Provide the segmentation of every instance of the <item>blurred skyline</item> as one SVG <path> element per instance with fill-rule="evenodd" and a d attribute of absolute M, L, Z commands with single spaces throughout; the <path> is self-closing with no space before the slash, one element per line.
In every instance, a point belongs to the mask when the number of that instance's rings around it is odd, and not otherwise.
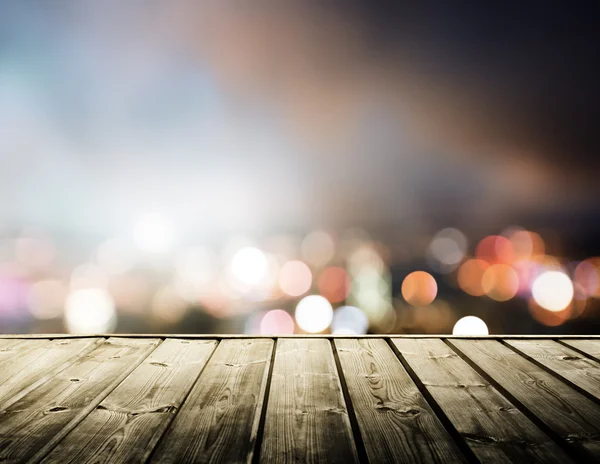
<path fill-rule="evenodd" d="M 314 230 L 326 230 L 339 248 L 348 230 L 361 230 L 367 244 L 380 250 L 390 274 L 390 305 L 410 271 L 434 271 L 425 259 L 432 240 L 439 231 L 454 227 L 470 241 L 462 259 L 470 258 L 480 240 L 515 226 L 541 234 L 549 255 L 559 257 L 566 273 L 568 264 L 600 255 L 599 163 L 598 159 L 600 7 L 596 5 L 483 3 L 460 7 L 443 2 L 406 6 L 374 1 L 163 1 L 148 3 L 0 0 L 0 196 L 0 262 L 4 277 L 24 279 L 28 286 L 45 277 L 20 268 L 18 244 L 30 237 L 52 243 L 55 271 L 44 271 L 67 285 L 73 270 L 96 259 L 100 245 L 115 239 L 129 241 L 148 215 L 159 218 L 158 229 L 168 224 L 174 242 L 154 268 L 175 262 L 182 249 L 202 246 L 219 254 L 242 236 L 249 246 L 263 250 L 273 237 L 286 236 L 295 251 L 280 254 L 281 261 L 300 259 L 299 243 Z M 331 264 L 345 269 L 352 253 L 337 249 Z M 517 324 L 496 326 L 515 332 L 531 330 L 529 315 Z M 145 285 L 157 289 L 170 278 L 154 276 Z M 194 331 L 212 330 L 198 322 Z M 280 309 L 274 301 L 265 309 Z"/>

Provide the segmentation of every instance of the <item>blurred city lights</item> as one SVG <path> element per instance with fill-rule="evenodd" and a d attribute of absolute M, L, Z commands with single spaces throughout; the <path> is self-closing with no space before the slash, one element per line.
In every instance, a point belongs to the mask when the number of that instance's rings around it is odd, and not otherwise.
<path fill-rule="evenodd" d="M 295 313 L 295 317 L 299 327 L 303 330 L 310 333 L 316 333 L 321 332 L 328 328 L 332 321 L 333 317 L 333 308 L 327 299 L 319 295 L 311 295 L 303 298 L 296 307 Z"/>
<path fill-rule="evenodd" d="M 108 333 L 115 329 L 116 323 L 116 315 L 114 301 L 108 292 L 104 289 L 92 288 L 76 289 L 68 295 L 65 306 L 65 322 L 67 329 L 70 333 L 83 334 L 93 334 Z"/>
<path fill-rule="evenodd" d="M 446 273 L 455 269 L 465 257 L 467 251 L 468 243 L 466 236 L 459 230 L 452 228 L 446 228 L 437 232 L 433 238 L 429 246 L 428 253 L 432 265 L 436 267 L 438 271 Z"/>
<path fill-rule="evenodd" d="M 453 328 L 452 334 L 462 336 L 480 336 L 489 334 L 488 328 L 484 321 L 478 317 L 472 316 L 467 316 L 462 318 L 457 321 Z"/>
<path fill-rule="evenodd" d="M 306 262 L 316 267 L 320 267 L 326 265 L 333 257 L 335 253 L 335 244 L 331 236 L 327 232 L 321 231 L 313 231 L 306 236 L 302 242 L 301 247 L 302 256 L 303 256 Z"/>
<path fill-rule="evenodd" d="M 410 304 L 414 306 L 424 306 L 433 302 L 437 294 L 438 287 L 434 278 L 428 273 L 424 271 L 414 271 L 405 277 L 403 281 L 401 290 L 403 298 Z"/>
<path fill-rule="evenodd" d="M 148 213 L 140 218 L 133 227 L 133 238 L 136 245 L 141 251 L 151 253 L 164 253 L 171 249 L 174 244 L 174 231 L 171 222 L 165 217 L 158 213 Z"/>
<path fill-rule="evenodd" d="M 573 284 L 567 275 L 562 272 L 556 271 L 548 271 L 543 273 L 534 280 L 532 287 L 532 295 L 536 303 L 546 310 L 553 311 L 560 311 L 565 309 L 573 299 L 574 293 Z"/>
<path fill-rule="evenodd" d="M 482 284 L 483 275 L 490 265 L 486 262 L 479 259 L 469 259 L 462 264 L 459 269 L 457 278 L 459 286 L 463 291 L 473 296 L 481 296 L 485 294 Z"/>
<path fill-rule="evenodd" d="M 308 266 L 304 263 L 300 261 L 288 261 L 280 269 L 278 282 L 282 291 L 289 296 L 296 297 L 308 292 L 312 284 L 312 274 Z"/>
<path fill-rule="evenodd" d="M 267 273 L 268 267 L 268 262 L 264 253 L 256 247 L 244 247 L 236 252 L 233 257 L 231 263 L 231 270 L 233 277 L 241 283 L 247 285 L 254 285 L 258 283 L 264 278 Z"/>
<path fill-rule="evenodd" d="M 486 269 L 482 277 L 481 285 L 484 292 L 487 296 L 497 301 L 506 301 L 514 297 L 519 289 L 519 280 L 517 272 L 510 266 L 505 264 L 494 264 Z"/>
<path fill-rule="evenodd" d="M 591 259 L 585 260 L 578 264 L 573 274 L 574 282 L 581 286 L 582 291 L 589 297 L 595 297 L 600 296 L 600 259 L 596 258 L 597 259 Z"/>
<path fill-rule="evenodd" d="M 491 264 L 499 263 L 510 264 L 515 260 L 515 255 L 512 243 L 506 237 L 495 235 L 488 236 L 481 240 L 476 247 L 475 254 L 477 258 Z"/>
<path fill-rule="evenodd" d="M 352 306 L 343 306 L 338 308 L 334 311 L 333 318 L 331 325 L 332 333 L 335 334 L 364 334 L 368 332 L 369 322 L 367 316 L 359 308 Z"/>
<path fill-rule="evenodd" d="M 280 309 L 274 309 L 265 313 L 260 322 L 260 333 L 267 335 L 280 335 L 293 334 L 295 326 L 292 316 L 285 311 Z"/>
<path fill-rule="evenodd" d="M 539 234 L 518 228 L 512 228 L 502 233 L 509 240 L 512 246 L 514 254 L 514 258 L 517 260 L 526 260 L 536 256 L 543 255 L 545 251 L 545 246 L 543 240 Z"/>
<path fill-rule="evenodd" d="M 351 282 L 348 275 L 345 270 L 339 267 L 329 267 L 324 270 L 319 277 L 318 282 L 319 293 L 326 298 L 332 303 L 338 303 L 346 299 L 349 294 L 351 287 Z"/>

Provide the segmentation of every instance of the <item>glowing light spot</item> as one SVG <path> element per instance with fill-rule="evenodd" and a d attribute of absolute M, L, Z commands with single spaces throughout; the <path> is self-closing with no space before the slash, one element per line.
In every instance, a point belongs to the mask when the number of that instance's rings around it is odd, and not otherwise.
<path fill-rule="evenodd" d="M 149 213 L 138 220 L 133 229 L 133 238 L 137 247 L 142 251 L 150 253 L 163 253 L 167 251 L 172 247 L 174 239 L 174 233 L 172 225 L 167 218 L 158 213 Z"/>
<path fill-rule="evenodd" d="M 335 245 L 331 236 L 327 233 L 323 231 L 314 231 L 306 236 L 301 245 L 301 251 L 303 256 L 306 261 L 314 266 L 318 267 L 326 265 L 333 257 L 335 253 Z"/>
<path fill-rule="evenodd" d="M 534 298 L 531 298 L 528 303 L 528 308 L 533 318 L 539 322 L 546 326 L 553 327 L 560 326 L 572 317 L 572 305 L 569 305 L 562 310 L 555 311 L 551 311 L 544 308 L 537 303 Z"/>
<path fill-rule="evenodd" d="M 244 247 L 236 252 L 231 261 L 231 272 L 234 278 L 244 285 L 254 285 L 258 283 L 266 276 L 268 268 L 268 262 L 264 253 L 256 247 Z"/>
<path fill-rule="evenodd" d="M 521 229 L 515 228 L 502 234 L 511 242 L 516 260 L 526 260 L 532 258 L 533 256 L 544 255 L 545 247 L 543 240 L 539 234 Z"/>
<path fill-rule="evenodd" d="M 582 292 L 588 297 L 595 297 L 600 296 L 600 273 L 599 258 L 585 260 L 578 264 L 574 272 L 574 282 L 580 286 Z"/>
<path fill-rule="evenodd" d="M 540 305 L 541 307 L 550 311 L 560 311 L 566 308 L 572 300 L 574 295 L 574 290 L 572 282 L 566 274 L 558 271 L 548 271 L 541 274 L 534 282 L 532 288 L 532 295 L 536 303 Z"/>
<path fill-rule="evenodd" d="M 67 288 L 65 284 L 58 280 L 42 280 L 33 284 L 30 289 L 28 300 L 30 312 L 38 319 L 51 319 L 62 315 L 67 293 Z"/>
<path fill-rule="evenodd" d="M 304 263 L 300 261 L 288 261 L 281 267 L 278 282 L 281 289 L 285 294 L 295 297 L 299 296 L 307 292 L 310 288 L 312 284 L 312 274 L 308 266 Z"/>
<path fill-rule="evenodd" d="M 311 295 L 303 298 L 298 304 L 295 311 L 296 320 L 300 328 L 306 332 L 315 333 L 325 330 L 331 324 L 333 317 L 333 310 L 331 305 L 328 300 L 321 296 L 317 295 Z"/>
<path fill-rule="evenodd" d="M 499 263 L 510 264 L 515 260 L 515 255 L 512 243 L 506 237 L 494 235 L 486 237 L 479 242 L 476 248 L 475 254 L 478 259 L 483 260 L 491 264 Z"/>
<path fill-rule="evenodd" d="M 369 326 L 369 322 L 365 313 L 358 308 L 353 306 L 342 306 L 334 311 L 333 320 L 331 325 L 333 334 L 365 334 Z"/>
<path fill-rule="evenodd" d="M 319 293 L 333 303 L 338 303 L 346 299 L 350 292 L 351 282 L 345 270 L 339 267 L 329 267 L 323 271 L 318 280 Z"/>
<path fill-rule="evenodd" d="M 505 264 L 495 264 L 486 269 L 483 275 L 481 285 L 486 295 L 497 301 L 507 301 L 515 296 L 519 288 L 519 280 L 517 272 L 510 266 Z"/>
<path fill-rule="evenodd" d="M 71 333 L 86 334 L 95 334 L 112 332 L 116 325 L 116 316 L 114 302 L 110 295 L 106 290 L 95 288 L 87 288 L 73 291 L 67 298 L 65 306 L 65 321 L 67 329 Z"/>
<path fill-rule="evenodd" d="M 473 336 L 488 335 L 489 333 L 488 328 L 484 321 L 478 317 L 472 316 L 467 316 L 458 320 L 454 326 L 452 333 L 453 335 L 468 336 Z"/>
<path fill-rule="evenodd" d="M 262 318 L 260 324 L 260 333 L 263 334 L 283 335 L 288 334 L 293 334 L 295 325 L 292 316 L 285 311 L 280 309 L 275 309 L 267 312 Z"/>
<path fill-rule="evenodd" d="M 424 306 L 433 302 L 437 294 L 437 284 L 434 278 L 428 273 L 424 271 L 415 271 L 406 276 L 402 284 L 401 292 L 405 300 L 410 304 L 414 306 Z"/>
<path fill-rule="evenodd" d="M 474 296 L 481 296 L 485 294 L 485 292 L 482 286 L 482 279 L 485 272 L 489 266 L 488 262 L 478 259 L 470 259 L 463 263 L 459 269 L 458 274 L 458 283 L 460 288 L 467 293 Z"/>
<path fill-rule="evenodd" d="M 429 254 L 438 265 L 436 267 L 443 272 L 449 272 L 457 267 L 464 258 L 467 250 L 468 243 L 464 234 L 458 230 L 453 228 L 446 228 L 437 232 L 429 246 Z"/>

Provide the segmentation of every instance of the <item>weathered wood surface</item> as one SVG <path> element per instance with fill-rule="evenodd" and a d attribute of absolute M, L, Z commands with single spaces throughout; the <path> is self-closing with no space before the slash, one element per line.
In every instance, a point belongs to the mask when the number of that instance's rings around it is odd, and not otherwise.
<path fill-rule="evenodd" d="M 366 452 L 371 462 L 437 462 L 441 463 L 464 462 L 462 455 L 454 442 L 384 339 L 340 339 L 335 342 L 341 365 Z"/>
<path fill-rule="evenodd" d="M 251 459 L 253 452 L 266 383 L 266 379 L 274 341 L 265 339 L 261 340 L 225 340 L 220 343 L 205 370 L 202 374 L 154 456 L 153 461 L 163 463 L 246 462 Z"/>
<path fill-rule="evenodd" d="M 581 452 L 582 459 L 600 461 L 600 405 L 585 397 L 557 378 L 500 343 L 492 340 L 455 340 L 450 342 L 477 364 L 483 371 L 564 440 L 567 444 Z"/>
<path fill-rule="evenodd" d="M 319 462 L 486 462 L 600 462 L 600 340 L 596 337 L 445 337 L 393 336 L 347 337 L 155 336 L 30 337 L 0 335 L 0 462 L 88 463 Z"/>
<path fill-rule="evenodd" d="M 480 460 L 492 462 L 568 462 L 568 458 L 555 443 L 512 404 L 493 386 L 476 372 L 449 347 L 443 341 L 436 339 L 410 340 L 392 339 L 395 345 L 454 426 Z"/>
<path fill-rule="evenodd" d="M 260 458 L 262 462 L 274 463 L 289 462 L 315 462 L 350 463 L 358 460 L 347 410 L 344 400 L 330 342 L 322 339 L 283 339 L 278 341 L 269 394 L 265 420 L 265 427 Z"/>

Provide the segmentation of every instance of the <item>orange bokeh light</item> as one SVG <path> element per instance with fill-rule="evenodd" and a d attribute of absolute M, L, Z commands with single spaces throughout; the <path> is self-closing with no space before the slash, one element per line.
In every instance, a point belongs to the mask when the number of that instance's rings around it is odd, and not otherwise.
<path fill-rule="evenodd" d="M 482 286 L 482 279 L 485 272 L 489 266 L 488 262 L 478 259 L 469 259 L 462 264 L 458 272 L 458 283 L 460 288 L 467 293 L 474 296 L 481 296 L 485 294 L 485 292 Z"/>
<path fill-rule="evenodd" d="M 424 271 L 415 271 L 406 276 L 402 284 L 401 291 L 404 298 L 408 303 L 414 306 L 424 306 L 433 302 L 437 295 L 437 284 L 432 275 Z"/>
<path fill-rule="evenodd" d="M 496 235 L 486 237 L 479 242 L 476 248 L 475 253 L 476 257 L 489 263 L 490 264 L 502 263 L 507 264 L 511 264 L 515 259 L 515 253 L 512 242 L 505 237 Z"/>
<path fill-rule="evenodd" d="M 329 267 L 322 272 L 318 280 L 318 286 L 320 294 L 326 298 L 332 303 L 337 303 L 341 302 L 347 298 L 349 294 L 351 286 L 350 280 L 346 271 L 339 267 Z"/>
<path fill-rule="evenodd" d="M 482 288 L 487 296 L 497 301 L 507 301 L 515 296 L 519 288 L 519 279 L 516 271 L 511 266 L 504 264 L 494 264 L 487 269 L 483 274 L 481 282 Z"/>

